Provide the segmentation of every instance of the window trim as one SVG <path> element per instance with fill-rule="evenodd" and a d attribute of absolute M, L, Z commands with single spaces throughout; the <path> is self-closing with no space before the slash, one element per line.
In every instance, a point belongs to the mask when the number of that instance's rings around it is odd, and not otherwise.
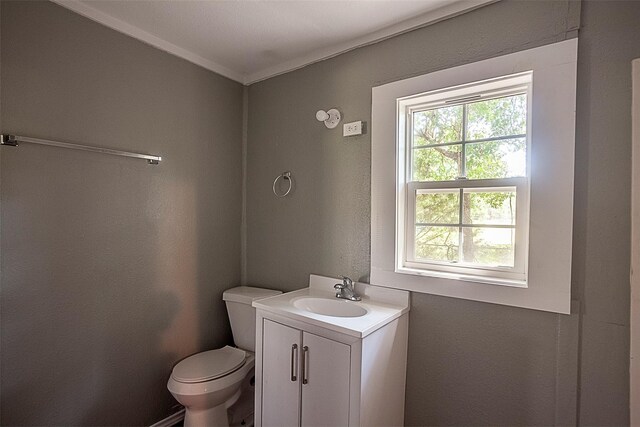
<path fill-rule="evenodd" d="M 397 99 L 397 174 L 396 179 L 399 186 L 404 186 L 405 190 L 400 192 L 396 205 L 396 273 L 440 277 L 449 277 L 448 273 L 454 273 L 459 280 L 480 281 L 487 284 L 521 287 L 527 287 L 530 165 L 531 129 L 532 71 L 527 71 L 508 75 L 410 96 Z M 422 182 L 413 180 L 412 155 L 415 148 L 410 140 L 413 133 L 413 114 L 416 112 L 456 105 L 466 105 L 475 102 L 517 95 L 526 93 L 527 99 L 526 165 L 526 173 L 524 177 L 481 179 Z M 415 194 L 418 189 L 437 189 L 452 188 L 459 189 L 510 186 L 517 188 L 515 254 L 514 267 L 505 268 L 433 262 L 417 262 L 414 257 Z M 431 144 L 423 147 L 435 147 L 461 144 L 464 148 L 467 144 L 479 143 L 486 141 L 508 139 L 509 135 L 499 137 L 474 140 L 466 140 L 463 120 L 463 136 L 461 140 L 444 144 Z"/>
<path fill-rule="evenodd" d="M 575 127 L 577 38 L 468 64 L 378 86 L 372 89 L 371 157 L 372 161 L 371 188 L 371 284 L 419 292 L 568 314 L 570 307 Z M 416 94 L 433 93 L 438 90 L 532 70 L 534 75 L 531 113 L 531 148 L 527 155 L 530 163 L 529 255 L 527 288 L 512 286 L 492 286 L 477 278 L 472 281 L 456 273 L 442 273 L 439 277 L 396 273 L 396 207 L 403 188 L 396 178 L 400 172 L 398 165 L 396 144 L 400 131 L 397 127 L 398 99 L 411 99 Z"/>

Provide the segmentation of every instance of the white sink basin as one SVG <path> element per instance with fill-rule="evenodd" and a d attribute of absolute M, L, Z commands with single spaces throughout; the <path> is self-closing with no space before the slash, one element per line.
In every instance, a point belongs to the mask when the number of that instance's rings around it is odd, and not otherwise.
<path fill-rule="evenodd" d="M 256 310 L 256 316 L 268 317 L 269 313 L 286 318 L 305 323 L 357 338 L 363 338 L 405 314 L 409 311 L 409 291 L 386 288 L 362 283 L 356 283 L 356 291 L 363 296 L 362 301 L 356 302 L 339 299 L 335 297 L 336 292 L 333 286 L 340 281 L 335 278 L 311 275 L 309 282 L 309 287 L 266 298 L 253 301 L 252 305 Z"/>
<path fill-rule="evenodd" d="M 313 297 L 304 297 L 294 301 L 293 304 L 296 308 L 317 314 L 336 317 L 359 317 L 364 315 L 368 312 L 366 309 L 352 302 L 344 300 L 332 299 Z"/>

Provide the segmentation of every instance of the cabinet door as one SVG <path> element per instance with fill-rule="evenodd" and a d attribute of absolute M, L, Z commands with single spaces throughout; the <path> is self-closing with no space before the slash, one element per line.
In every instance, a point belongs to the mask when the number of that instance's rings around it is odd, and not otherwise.
<path fill-rule="evenodd" d="M 291 427 L 299 425 L 300 417 L 299 403 L 300 399 L 300 370 L 299 361 L 301 337 L 301 331 L 269 320 L 265 319 L 263 325 L 262 380 L 262 427 Z"/>
<path fill-rule="evenodd" d="M 301 425 L 305 427 L 314 426 L 348 426 L 349 420 L 350 351 L 350 346 L 305 332 L 303 332 L 303 351 L 301 355 L 303 364 L 302 409 Z"/>

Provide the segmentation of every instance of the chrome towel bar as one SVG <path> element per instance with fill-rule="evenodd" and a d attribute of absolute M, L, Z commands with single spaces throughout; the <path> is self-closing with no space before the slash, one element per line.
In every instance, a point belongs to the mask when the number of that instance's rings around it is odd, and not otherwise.
<path fill-rule="evenodd" d="M 6 134 L 1 135 L 0 145 L 18 146 L 18 143 L 29 143 L 72 149 L 115 155 L 119 156 L 143 159 L 147 160 L 149 164 L 157 165 L 163 158 L 159 156 L 151 155 L 123 151 L 99 147 L 90 146 L 56 141 Z"/>

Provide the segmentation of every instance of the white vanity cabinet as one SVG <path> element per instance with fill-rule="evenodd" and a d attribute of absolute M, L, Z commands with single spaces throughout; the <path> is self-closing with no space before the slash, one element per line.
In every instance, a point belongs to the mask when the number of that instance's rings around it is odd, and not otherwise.
<path fill-rule="evenodd" d="M 266 319 L 263 320 L 262 382 L 262 415 L 261 420 L 263 426 L 289 426 L 304 425 L 345 426 L 349 424 L 349 395 L 351 363 L 351 346 Z"/>
<path fill-rule="evenodd" d="M 286 293 L 279 298 L 272 298 L 256 303 L 256 392 L 255 421 L 257 427 L 332 426 L 402 426 L 404 421 L 408 320 L 408 296 L 406 300 L 406 307 L 381 304 L 380 309 L 385 313 L 376 312 L 375 304 L 363 298 L 362 306 L 367 308 L 369 318 L 361 317 L 332 319 L 286 308 Z M 304 296 L 304 290 L 291 293 L 291 303 Z M 335 298 L 335 293 L 327 292 L 327 298 Z M 317 296 L 319 292 L 311 290 L 310 294 Z"/>

